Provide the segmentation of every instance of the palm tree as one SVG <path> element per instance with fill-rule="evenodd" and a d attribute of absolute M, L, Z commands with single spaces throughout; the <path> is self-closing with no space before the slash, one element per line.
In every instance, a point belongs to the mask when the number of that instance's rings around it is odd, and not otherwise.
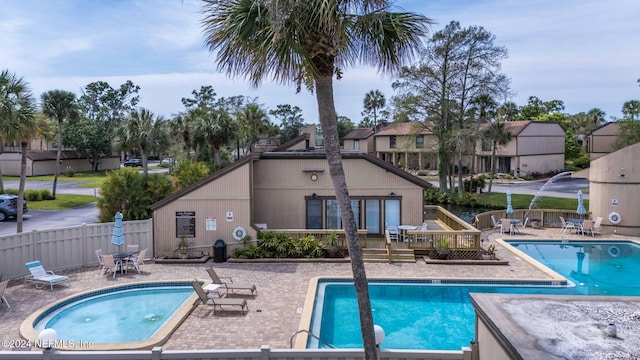
<path fill-rule="evenodd" d="M 23 230 L 23 215 L 24 197 L 26 174 L 26 164 L 29 141 L 35 137 L 37 130 L 37 121 L 35 106 L 35 101 L 27 85 L 23 80 L 7 70 L 3 70 L 0 74 L 0 135 L 4 141 L 11 143 L 19 142 L 21 150 L 21 161 L 17 208 L 17 227 L 16 232 L 20 234 Z"/>
<path fill-rule="evenodd" d="M 346 235 L 351 260 L 366 358 L 376 359 L 376 348 L 372 316 L 368 293 L 368 287 L 356 225 L 350 202 L 340 151 L 333 91 L 333 76 L 342 77 L 343 67 L 357 63 L 370 64 L 378 67 L 380 71 L 389 73 L 398 71 L 403 61 L 411 57 L 420 46 L 430 20 L 418 14 L 403 12 L 389 12 L 389 1 L 321 0 L 300 1 L 296 0 L 204 0 L 203 17 L 204 32 L 209 49 L 217 54 L 218 65 L 232 75 L 245 76 L 256 86 L 267 76 L 283 83 L 294 81 L 299 89 L 303 84 L 315 91 L 327 160 Z"/>
<path fill-rule="evenodd" d="M 377 130 L 377 114 L 378 110 L 383 108 L 385 105 L 385 98 L 383 94 L 378 90 L 371 90 L 365 95 L 364 102 L 364 107 L 367 112 L 373 114 L 374 126 L 374 135 Z"/>
<path fill-rule="evenodd" d="M 237 115 L 237 119 L 239 127 L 239 136 L 245 147 L 245 154 L 249 153 L 253 150 L 253 146 L 258 140 L 259 136 L 267 134 L 272 127 L 268 119 L 267 113 L 263 110 L 259 104 L 255 102 L 251 102 L 244 106 Z M 238 152 L 238 158 L 241 156 Z"/>
<path fill-rule="evenodd" d="M 42 107 L 43 114 L 56 121 L 57 121 L 57 149 L 55 169 L 52 193 L 53 198 L 55 199 L 56 193 L 57 182 L 60 171 L 61 154 L 62 146 L 63 125 L 64 119 L 68 120 L 76 118 L 79 114 L 75 94 L 71 92 L 63 90 L 51 90 L 41 95 Z"/>
<path fill-rule="evenodd" d="M 155 123 L 157 119 L 153 113 L 147 109 L 143 108 L 131 112 L 130 118 L 125 121 L 117 130 L 117 134 L 114 141 L 114 148 L 123 151 L 139 151 L 142 161 L 144 174 L 148 175 L 148 166 L 147 161 L 149 150 L 153 147 L 155 130 Z"/>
<path fill-rule="evenodd" d="M 512 139 L 511 133 L 505 130 L 505 122 L 496 121 L 491 124 L 488 129 L 484 134 L 487 139 L 492 142 L 492 150 L 490 179 L 488 191 L 489 193 L 491 192 L 493 180 L 495 172 L 495 164 L 497 145 L 505 145 Z"/>
<path fill-rule="evenodd" d="M 220 109 L 212 109 L 203 113 L 203 115 L 195 125 L 195 138 L 205 142 L 210 146 L 214 156 L 213 167 L 216 170 L 222 167 L 221 147 L 229 142 L 235 135 L 237 131 L 237 125 L 230 116 L 227 111 Z"/>

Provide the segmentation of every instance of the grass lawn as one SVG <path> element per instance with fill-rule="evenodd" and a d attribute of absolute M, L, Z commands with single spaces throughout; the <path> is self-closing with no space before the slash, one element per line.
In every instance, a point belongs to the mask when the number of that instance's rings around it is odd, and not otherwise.
<path fill-rule="evenodd" d="M 561 198 L 541 196 L 536 202 L 535 208 L 544 209 L 576 209 L 578 205 L 577 197 L 575 198 Z M 492 193 L 490 194 L 481 194 L 478 199 L 480 204 L 490 207 L 506 208 L 506 193 Z M 532 200 L 535 195 L 519 194 L 512 194 L 511 198 L 512 207 L 515 209 L 528 209 Z M 585 208 L 589 209 L 589 200 L 585 199 L 584 204 Z"/>
<path fill-rule="evenodd" d="M 55 200 L 30 201 L 27 203 L 29 210 L 64 210 L 83 205 L 96 202 L 98 198 L 88 195 L 61 194 L 57 194 Z"/>
<path fill-rule="evenodd" d="M 61 174 L 58 178 L 58 182 L 80 182 L 84 183 L 77 187 L 86 188 L 94 188 L 101 187 L 106 178 L 106 172 L 87 172 L 85 173 L 77 173 L 72 176 L 68 176 Z M 49 175 L 45 176 L 35 176 L 26 178 L 29 181 L 40 181 L 53 183 L 54 177 L 53 175 Z M 4 176 L 3 179 L 8 180 L 13 180 L 18 181 L 21 179 L 16 176 Z"/>

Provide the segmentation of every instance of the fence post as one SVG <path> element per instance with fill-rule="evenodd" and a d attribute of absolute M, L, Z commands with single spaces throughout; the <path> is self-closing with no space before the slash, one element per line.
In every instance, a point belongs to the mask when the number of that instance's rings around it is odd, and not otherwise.
<path fill-rule="evenodd" d="M 151 353 L 151 359 L 154 360 L 160 360 L 162 351 L 162 347 L 153 347 Z"/>
<path fill-rule="evenodd" d="M 261 354 L 260 356 L 261 360 L 269 360 L 270 356 L 270 345 L 262 345 L 261 348 Z"/>

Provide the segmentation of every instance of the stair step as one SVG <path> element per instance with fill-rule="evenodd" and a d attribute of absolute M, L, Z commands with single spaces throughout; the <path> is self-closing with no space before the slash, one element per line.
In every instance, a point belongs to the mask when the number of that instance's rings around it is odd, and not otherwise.
<path fill-rule="evenodd" d="M 395 262 L 416 263 L 415 252 L 411 249 L 392 249 L 390 254 L 391 262 Z M 388 262 L 389 258 L 387 254 L 386 249 L 363 249 L 363 260 L 366 262 Z"/>

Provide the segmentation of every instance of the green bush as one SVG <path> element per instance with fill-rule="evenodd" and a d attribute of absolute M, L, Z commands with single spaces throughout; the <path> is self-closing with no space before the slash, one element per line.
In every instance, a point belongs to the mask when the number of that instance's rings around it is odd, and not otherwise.
<path fill-rule="evenodd" d="M 176 166 L 173 176 L 174 185 L 177 191 L 178 190 L 182 189 L 192 184 L 209 175 L 210 170 L 206 162 L 202 162 L 180 161 Z"/>
<path fill-rule="evenodd" d="M 327 252 L 323 244 L 312 236 L 306 236 L 302 238 L 295 239 L 286 234 L 269 232 L 270 231 L 260 231 L 260 241 L 258 246 L 249 245 L 242 248 L 236 248 L 232 253 L 232 257 L 244 259 L 267 258 L 321 258 L 326 256 Z"/>
<path fill-rule="evenodd" d="M 588 156 L 586 155 L 584 155 L 578 158 L 573 161 L 573 164 L 576 168 L 583 169 L 590 167 L 590 160 Z"/>
<path fill-rule="evenodd" d="M 487 181 L 487 177 L 483 174 L 476 176 L 472 179 L 463 180 L 463 187 L 464 191 L 474 193 L 478 187 L 482 189 L 486 185 Z"/>
<path fill-rule="evenodd" d="M 40 191 L 38 190 L 25 190 L 24 194 L 24 198 L 28 201 L 40 201 L 42 200 Z"/>

